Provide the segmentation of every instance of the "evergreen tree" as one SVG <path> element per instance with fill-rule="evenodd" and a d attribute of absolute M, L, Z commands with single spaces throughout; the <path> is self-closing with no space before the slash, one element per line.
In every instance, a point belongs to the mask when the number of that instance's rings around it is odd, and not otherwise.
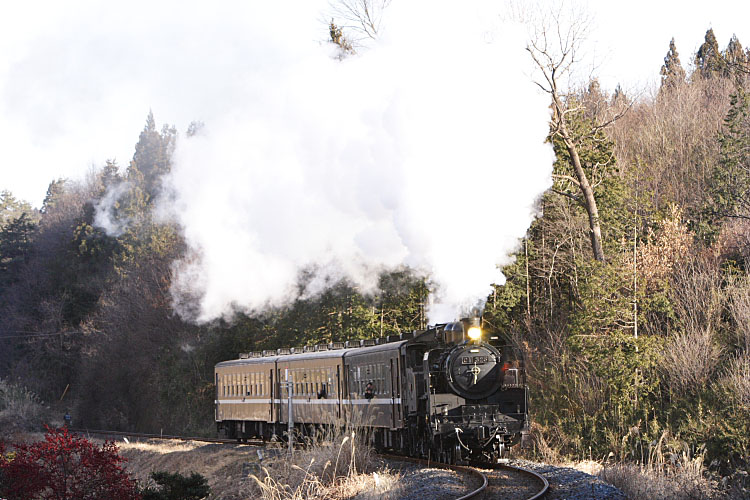
<path fill-rule="evenodd" d="M 610 105 L 615 108 L 619 108 L 626 107 L 630 106 L 631 102 L 625 92 L 618 83 L 610 101 Z"/>
<path fill-rule="evenodd" d="M 24 264 L 28 262 L 32 247 L 32 241 L 33 235 L 36 229 L 36 225 L 30 218 L 28 214 L 24 212 L 18 217 L 5 225 L 0 231 L 0 284 L 6 285 L 16 280 L 20 267 Z"/>
<path fill-rule="evenodd" d="M 171 170 L 171 156 L 174 150 L 176 138 L 176 128 L 165 125 L 160 133 L 156 128 L 156 123 L 152 112 L 150 111 L 147 117 L 146 124 L 139 137 L 133 158 L 128 168 L 127 178 L 144 191 L 148 204 L 160 190 L 161 177 Z"/>
<path fill-rule="evenodd" d="M 203 130 L 205 126 L 204 122 L 200 121 L 192 121 L 189 125 L 186 132 L 186 137 L 193 137 L 198 134 Z"/>
<path fill-rule="evenodd" d="M 749 69 L 748 64 L 748 56 L 738 39 L 736 35 L 733 35 L 729 42 L 729 43 L 723 54 L 723 57 L 725 62 L 724 75 L 727 77 L 735 77 L 738 83 L 742 81 L 748 73 Z"/>
<path fill-rule="evenodd" d="M 696 73 L 702 78 L 709 78 L 723 74 L 725 66 L 725 62 L 719 49 L 718 44 L 713 29 L 709 29 L 705 35 L 704 42 L 696 53 L 695 60 Z"/>
<path fill-rule="evenodd" d="M 686 73 L 681 64 L 675 42 L 674 38 L 672 38 L 669 45 L 669 49 L 664 59 L 664 64 L 661 68 L 660 72 L 661 78 L 661 89 L 671 89 L 677 87 L 685 82 Z"/>
<path fill-rule="evenodd" d="M 123 180 L 119 172 L 119 168 L 115 160 L 110 159 L 106 161 L 106 162 L 99 175 L 102 185 L 105 190 L 120 183 Z"/>
<path fill-rule="evenodd" d="M 730 98 L 730 108 L 726 116 L 723 129 L 719 134 L 720 152 L 719 161 L 710 173 L 707 183 L 708 198 L 702 209 L 702 220 L 695 226 L 696 232 L 705 240 L 711 243 L 720 232 L 722 220 L 726 218 L 741 218 L 750 219 L 750 96 L 740 87 Z"/>
<path fill-rule="evenodd" d="M 32 208 L 30 204 L 26 201 L 17 199 L 9 190 L 0 191 L 0 230 L 10 222 L 16 219 L 25 213 L 32 222 L 37 222 L 39 217 L 38 211 Z"/>
<path fill-rule="evenodd" d="M 46 195 L 42 205 L 41 211 L 43 214 L 49 212 L 54 209 L 55 206 L 59 200 L 64 194 L 67 180 L 61 178 L 50 182 Z"/>
<path fill-rule="evenodd" d="M 724 128 L 719 137 L 721 149 L 720 161 L 709 182 L 714 214 L 722 216 L 739 217 L 750 217 L 750 96 L 740 87 L 732 96 L 730 102 L 730 108 L 725 119 Z"/>

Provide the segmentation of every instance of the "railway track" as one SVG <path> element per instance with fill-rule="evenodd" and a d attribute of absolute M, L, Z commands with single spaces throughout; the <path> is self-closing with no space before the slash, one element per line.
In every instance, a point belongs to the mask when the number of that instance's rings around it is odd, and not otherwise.
<path fill-rule="evenodd" d="M 469 466 L 447 464 L 399 455 L 384 454 L 380 453 L 381 457 L 389 460 L 415 463 L 423 466 L 449 469 L 475 477 L 481 485 L 456 500 L 464 500 L 475 499 L 488 500 L 501 499 L 535 500 L 541 498 L 547 493 L 549 486 L 547 479 L 537 473 L 527 469 L 506 464 L 497 464 L 488 469 L 484 469 L 485 465 Z M 244 444 L 252 446 L 265 446 L 263 440 L 247 440 L 240 443 L 236 440 L 199 437 L 191 437 L 163 434 L 153 434 L 70 428 L 71 431 L 82 435 L 109 438 L 138 439 L 159 439 L 189 441 L 224 444 Z"/>
<path fill-rule="evenodd" d="M 480 499 L 485 500 L 507 499 L 512 500 L 536 500 L 545 496 L 549 488 L 549 482 L 542 475 L 530 470 L 508 464 L 500 464 L 492 465 L 490 469 L 485 469 L 486 465 L 474 466 L 453 465 L 398 455 L 379 454 L 380 456 L 396 461 L 403 461 L 415 463 L 430 467 L 447 468 L 477 477 L 482 485 L 456 500 Z"/>
<path fill-rule="evenodd" d="M 489 469 L 483 471 L 488 477 L 489 483 L 482 496 L 474 497 L 483 500 L 497 499 L 514 500 L 535 500 L 544 497 L 549 489 L 549 482 L 544 476 L 528 469 L 508 464 L 498 464 Z"/>

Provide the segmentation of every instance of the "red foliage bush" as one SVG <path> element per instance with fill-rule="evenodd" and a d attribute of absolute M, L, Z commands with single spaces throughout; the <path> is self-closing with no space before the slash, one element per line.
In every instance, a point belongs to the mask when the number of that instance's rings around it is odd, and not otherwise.
<path fill-rule="evenodd" d="M 3 453 L 3 447 L 0 442 L 0 497 L 10 500 L 140 500 L 135 480 L 131 479 L 121 465 L 125 460 L 118 455 L 116 445 L 112 442 L 105 442 L 101 448 L 63 428 L 55 430 L 48 429 L 44 441 L 31 444 L 14 444 L 15 451 L 10 454 Z"/>

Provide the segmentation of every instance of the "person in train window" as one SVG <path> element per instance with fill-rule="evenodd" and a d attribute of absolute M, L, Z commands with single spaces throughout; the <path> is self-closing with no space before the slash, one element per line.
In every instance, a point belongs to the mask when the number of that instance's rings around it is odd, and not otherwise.
<path fill-rule="evenodd" d="M 375 390 L 372 381 L 371 381 L 367 383 L 364 393 L 364 398 L 367 399 L 373 399 L 374 397 Z"/>
<path fill-rule="evenodd" d="M 326 385 L 325 384 L 321 384 L 320 390 L 317 393 L 317 398 L 320 399 L 326 399 L 327 397 Z"/>

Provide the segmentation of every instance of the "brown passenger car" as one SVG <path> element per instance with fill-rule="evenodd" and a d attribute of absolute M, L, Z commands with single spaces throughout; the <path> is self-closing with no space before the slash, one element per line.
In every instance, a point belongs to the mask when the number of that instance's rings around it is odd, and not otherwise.
<path fill-rule="evenodd" d="M 341 348 L 311 352 L 259 356 L 222 362 L 216 365 L 216 419 L 219 430 L 227 437 L 240 439 L 253 438 L 270 439 L 274 434 L 281 435 L 288 425 L 288 394 L 286 382 L 292 382 L 292 400 L 293 422 L 297 424 L 333 424 L 354 419 L 372 427 L 393 430 L 403 428 L 403 412 L 401 406 L 401 392 L 399 350 L 404 341 L 364 347 Z"/>

